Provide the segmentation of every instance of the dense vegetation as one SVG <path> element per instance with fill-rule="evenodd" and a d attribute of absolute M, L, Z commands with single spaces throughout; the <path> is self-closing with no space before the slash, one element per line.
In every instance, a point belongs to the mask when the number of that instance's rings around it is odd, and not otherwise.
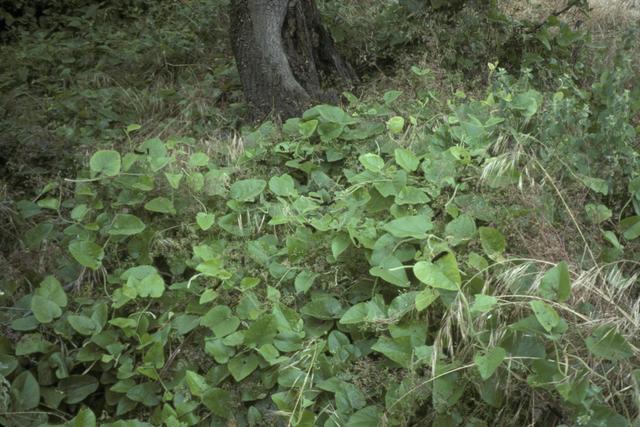
<path fill-rule="evenodd" d="M 342 106 L 316 105 L 297 118 L 250 123 L 229 49 L 225 0 L 77 2 L 1 2 L 0 111 L 0 424 L 7 426 L 351 426 L 639 426 L 640 419 L 640 20 L 627 19 L 632 11 L 590 16 L 575 9 L 561 14 L 513 1 L 499 8 L 489 2 L 326 0 L 319 5 L 337 43 L 359 72 L 361 84 L 344 92 Z"/>

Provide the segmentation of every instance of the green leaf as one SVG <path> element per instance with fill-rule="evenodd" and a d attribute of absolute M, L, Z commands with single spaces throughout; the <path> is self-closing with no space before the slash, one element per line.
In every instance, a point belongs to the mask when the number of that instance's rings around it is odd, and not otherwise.
<path fill-rule="evenodd" d="M 296 276 L 294 284 L 297 293 L 306 293 L 312 286 L 315 280 L 319 275 L 308 270 L 304 270 Z"/>
<path fill-rule="evenodd" d="M 409 237 L 419 239 L 425 239 L 427 236 L 427 231 L 430 231 L 434 227 L 431 221 L 427 216 L 421 215 L 416 215 L 414 216 L 407 216 L 396 219 L 389 222 L 382 227 L 386 231 L 392 235 L 399 238 L 407 238 Z"/>
<path fill-rule="evenodd" d="M 295 183 L 292 177 L 287 174 L 282 174 L 284 175 L 271 177 L 268 184 L 270 190 L 275 194 L 282 197 L 293 197 L 298 195 L 295 189 Z"/>
<path fill-rule="evenodd" d="M 71 218 L 76 221 L 82 221 L 90 210 L 87 205 L 83 203 L 84 204 L 79 204 L 75 206 L 72 210 L 70 214 Z"/>
<path fill-rule="evenodd" d="M 142 232 L 146 227 L 144 223 L 136 216 L 132 214 L 117 214 L 114 219 L 110 229 L 108 230 L 108 234 L 113 235 L 121 235 L 125 236 L 134 235 Z"/>
<path fill-rule="evenodd" d="M 498 302 L 497 298 L 493 297 L 493 296 L 481 294 L 477 294 L 472 305 L 471 304 L 470 311 L 473 313 L 485 313 L 491 311 Z"/>
<path fill-rule="evenodd" d="M 306 120 L 314 119 L 320 117 L 327 122 L 342 125 L 357 124 L 357 120 L 352 117 L 339 107 L 323 104 L 315 106 L 304 112 L 303 119 Z"/>
<path fill-rule="evenodd" d="M 624 247 L 621 245 L 615 233 L 611 231 L 607 230 L 602 230 L 603 237 L 615 248 L 619 250 L 623 250 Z"/>
<path fill-rule="evenodd" d="M 465 388 L 463 379 L 460 372 L 455 370 L 460 366 L 457 362 L 449 364 L 436 363 L 435 375 L 437 378 L 433 383 L 432 399 L 434 407 L 439 411 L 442 412 L 447 408 L 454 406 L 464 394 Z"/>
<path fill-rule="evenodd" d="M 145 204 L 144 207 L 146 210 L 154 212 L 170 214 L 175 214 L 176 212 L 174 205 L 172 201 L 164 197 L 156 197 Z"/>
<path fill-rule="evenodd" d="M 387 91 L 383 96 L 383 98 L 385 105 L 389 105 L 395 101 L 402 93 L 401 91 L 393 90 L 389 91 Z"/>
<path fill-rule="evenodd" d="M 88 407 L 83 407 L 77 414 L 74 418 L 69 421 L 66 427 L 96 427 L 97 423 L 96 422 L 96 417 L 94 413 Z"/>
<path fill-rule="evenodd" d="M 301 135 L 305 138 L 310 138 L 313 134 L 317 128 L 319 121 L 314 119 L 315 120 L 300 121 L 298 124 L 298 130 L 300 134 Z"/>
<path fill-rule="evenodd" d="M 75 404 L 79 403 L 98 389 L 99 385 L 98 381 L 93 377 L 89 375 L 72 375 L 59 381 L 58 387 L 65 395 L 64 403 L 71 404 Z"/>
<path fill-rule="evenodd" d="M 462 280 L 459 268 L 457 262 L 456 258 L 453 252 L 448 252 L 444 255 L 439 257 L 435 264 L 443 273 L 447 278 L 458 285 L 458 288 L 462 284 Z"/>
<path fill-rule="evenodd" d="M 232 399 L 231 394 L 227 391 L 223 389 L 214 387 L 207 390 L 202 397 L 202 402 L 211 412 L 220 417 L 227 419 L 231 417 L 231 410 L 234 405 Z"/>
<path fill-rule="evenodd" d="M 43 297 L 53 302 L 61 307 L 66 307 L 68 300 L 65 292 L 59 281 L 53 276 L 49 275 L 43 279 L 38 288 L 35 292 L 35 294 Z"/>
<path fill-rule="evenodd" d="M 585 341 L 588 350 L 596 357 L 608 360 L 615 362 L 623 360 L 633 356 L 633 350 L 625 338 L 615 330 L 615 327 L 607 325 L 600 325 Z"/>
<path fill-rule="evenodd" d="M 208 230 L 214 224 L 215 220 L 215 215 L 213 214 L 208 213 L 204 212 L 198 212 L 196 216 L 196 221 L 199 227 L 204 231 Z"/>
<path fill-rule="evenodd" d="M 359 303 L 349 308 L 342 316 L 339 322 L 341 324 L 355 324 L 365 322 L 375 322 L 386 318 L 384 302 L 379 295 L 370 301 Z"/>
<path fill-rule="evenodd" d="M 221 364 L 227 364 L 229 360 L 235 353 L 233 348 L 225 345 L 222 339 L 211 337 L 205 338 L 205 352 L 213 357 L 216 363 Z"/>
<path fill-rule="evenodd" d="M 261 194 L 266 187 L 267 183 L 261 179 L 247 179 L 235 182 L 230 189 L 230 195 L 232 199 L 242 202 L 253 202 L 257 196 Z"/>
<path fill-rule="evenodd" d="M 59 199 L 51 197 L 49 198 L 42 199 L 37 202 L 37 206 L 44 208 L 54 210 L 58 210 L 60 203 Z"/>
<path fill-rule="evenodd" d="M 163 295 L 165 288 L 165 283 L 163 278 L 157 273 L 153 273 L 143 278 L 139 281 L 135 280 L 135 288 L 139 296 L 144 297 L 159 298 Z"/>
<path fill-rule="evenodd" d="M 344 427 L 376 427 L 380 425 L 381 415 L 377 407 L 373 406 L 369 406 L 355 412 L 353 415 L 352 414 Z"/>
<path fill-rule="evenodd" d="M 25 411 L 36 408 L 39 404 L 40 398 L 40 386 L 35 378 L 30 371 L 24 371 L 14 379 L 11 385 L 11 394 L 13 398 L 14 405 L 14 409 L 20 411 Z"/>
<path fill-rule="evenodd" d="M 603 180 L 603 179 L 586 176 L 581 177 L 583 183 L 589 188 L 594 191 L 601 194 L 606 195 L 608 194 L 608 189 L 609 187 L 607 181 Z"/>
<path fill-rule="evenodd" d="M 40 326 L 40 322 L 32 315 L 28 316 L 15 318 L 11 323 L 9 327 L 15 331 L 23 332 L 35 330 Z"/>
<path fill-rule="evenodd" d="M 188 163 L 189 167 L 194 168 L 207 166 L 207 165 L 209 161 L 209 157 L 206 153 L 200 152 L 196 152 L 190 156 Z"/>
<path fill-rule="evenodd" d="M 330 320 L 340 318 L 344 310 L 339 300 L 327 294 L 318 294 L 312 296 L 310 301 L 301 308 L 301 313 L 304 315 L 323 320 Z"/>
<path fill-rule="evenodd" d="M 398 116 L 394 116 L 389 119 L 386 124 L 388 131 L 393 134 L 397 134 L 402 133 L 403 129 L 404 129 L 405 121 L 403 117 Z"/>
<path fill-rule="evenodd" d="M 103 248 L 94 242 L 86 240 L 73 240 L 69 245 L 68 249 L 71 254 L 78 263 L 83 266 L 94 270 L 98 269 L 102 264 L 102 261 L 105 255 Z"/>
<path fill-rule="evenodd" d="M 479 233 L 482 247 L 487 256 L 493 259 L 499 258 L 506 248 L 506 242 L 504 236 L 497 229 L 490 227 L 479 227 Z"/>
<path fill-rule="evenodd" d="M 7 354 L 0 354 L 0 375 L 6 378 L 17 368 L 18 362 L 17 358 L 11 355 Z"/>
<path fill-rule="evenodd" d="M 53 224 L 46 222 L 37 225 L 26 232 L 24 236 L 24 240 L 26 244 L 29 249 L 37 249 L 42 242 L 51 234 L 54 228 Z"/>
<path fill-rule="evenodd" d="M 571 284 L 569 272 L 567 264 L 563 261 L 551 269 L 547 271 L 541 281 L 539 288 L 539 293 L 543 298 L 564 302 L 569 298 L 571 291 Z"/>
<path fill-rule="evenodd" d="M 351 240 L 348 234 L 344 233 L 339 233 L 332 239 L 331 246 L 332 253 L 333 257 L 337 260 L 340 255 L 350 246 Z"/>
<path fill-rule="evenodd" d="M 427 195 L 424 190 L 411 186 L 406 186 L 400 190 L 400 192 L 396 194 L 395 200 L 396 204 L 401 205 L 424 205 L 429 201 L 429 197 Z"/>
<path fill-rule="evenodd" d="M 136 402 L 142 403 L 144 405 L 148 407 L 153 407 L 157 405 L 161 400 L 158 394 L 160 388 L 160 384 L 156 383 L 147 382 L 145 383 L 138 384 L 131 388 L 126 392 L 126 397 Z"/>
<path fill-rule="evenodd" d="M 170 186 L 174 189 L 178 189 L 181 181 L 184 175 L 183 173 L 171 173 L 165 172 L 164 174 Z"/>
<path fill-rule="evenodd" d="M 631 195 L 638 199 L 640 199 L 640 176 L 628 181 L 628 190 Z"/>
<path fill-rule="evenodd" d="M 214 332 L 215 336 L 221 338 L 234 332 L 235 332 L 240 324 L 240 319 L 232 314 L 231 309 L 225 305 L 218 305 L 207 312 L 200 320 L 200 325 L 209 328 Z"/>
<path fill-rule="evenodd" d="M 620 223 L 621 230 L 625 239 L 629 241 L 633 240 L 640 237 L 640 216 L 632 216 L 622 220 Z"/>
<path fill-rule="evenodd" d="M 381 278 L 387 282 L 399 287 L 408 287 L 410 283 L 405 271 L 404 265 L 393 255 L 387 255 L 380 263 L 380 265 L 372 267 L 369 272 L 372 276 Z"/>
<path fill-rule="evenodd" d="M 612 212 L 609 208 L 604 205 L 600 204 L 587 204 L 585 207 L 585 211 L 588 219 L 591 223 L 595 224 L 599 224 L 607 220 L 612 217 Z"/>
<path fill-rule="evenodd" d="M 381 353 L 391 360 L 397 363 L 404 368 L 408 368 L 411 362 L 412 352 L 412 345 L 410 337 L 407 336 L 399 337 L 392 339 L 381 335 L 378 340 L 371 348 L 373 350 Z"/>
<path fill-rule="evenodd" d="M 361 323 L 366 321 L 367 317 L 368 310 L 367 303 L 360 303 L 351 307 L 344 313 L 339 322 L 342 324 L 354 324 Z"/>
<path fill-rule="evenodd" d="M 423 283 L 434 288 L 456 291 L 459 290 L 459 285 L 453 280 L 445 274 L 441 267 L 430 262 L 426 261 L 420 261 L 413 266 L 414 275 Z"/>
<path fill-rule="evenodd" d="M 372 172 L 380 172 L 384 168 L 385 162 L 381 157 L 376 154 L 372 153 L 366 153 L 359 156 L 358 159 L 365 169 Z"/>
<path fill-rule="evenodd" d="M 37 320 L 41 323 L 49 323 L 62 315 L 62 311 L 60 307 L 54 302 L 50 300 L 38 295 L 34 295 L 31 299 L 31 309 L 33 313 Z"/>
<path fill-rule="evenodd" d="M 90 160 L 90 168 L 93 177 L 100 175 L 100 176 L 111 177 L 118 175 L 120 173 L 121 165 L 121 156 L 117 151 L 111 150 L 100 150 L 93 154 Z"/>
<path fill-rule="evenodd" d="M 318 126 L 317 130 L 319 135 L 322 142 L 325 143 L 336 140 L 343 132 L 345 128 L 345 126 L 341 124 L 328 122 L 321 122 Z"/>
<path fill-rule="evenodd" d="M 531 118 L 537 112 L 539 107 L 541 104 L 543 99 L 541 94 L 535 90 L 531 89 L 525 92 L 519 93 L 513 98 L 512 103 L 512 107 L 518 110 L 522 110 L 526 118 Z"/>
<path fill-rule="evenodd" d="M 69 315 L 67 318 L 68 323 L 70 324 L 75 331 L 82 335 L 88 336 L 93 334 L 97 330 L 97 326 L 94 321 L 90 318 L 86 316 L 80 315 Z"/>
<path fill-rule="evenodd" d="M 138 124 L 129 124 L 126 128 L 126 132 L 129 133 L 134 132 L 140 129 L 141 129 L 142 126 Z"/>
<path fill-rule="evenodd" d="M 462 214 L 448 223 L 445 228 L 445 234 L 453 240 L 453 244 L 457 244 L 460 242 L 473 238 L 476 232 L 476 227 L 474 219 L 470 216 Z"/>
<path fill-rule="evenodd" d="M 427 287 L 421 291 L 416 295 L 415 302 L 415 306 L 418 311 L 422 311 L 430 306 L 440 295 L 437 290 Z"/>
<path fill-rule="evenodd" d="M 38 333 L 32 333 L 34 334 L 23 335 L 20 340 L 16 345 L 15 355 L 18 356 L 28 355 L 36 353 L 43 353 L 48 352 L 51 346 L 50 343 L 43 339 L 42 335 Z"/>
<path fill-rule="evenodd" d="M 489 379 L 497 369 L 506 357 L 507 353 L 505 349 L 501 347 L 495 347 L 488 350 L 483 354 L 477 353 L 474 357 L 474 361 L 483 381 Z"/>
<path fill-rule="evenodd" d="M 560 322 L 561 319 L 553 307 L 546 303 L 538 300 L 534 300 L 529 303 L 534 313 L 536 318 L 540 324 L 547 332 L 551 332 Z"/>
<path fill-rule="evenodd" d="M 416 171 L 419 165 L 419 160 L 414 153 L 409 150 L 403 148 L 399 148 L 394 150 L 395 159 L 396 163 L 403 169 L 408 172 L 412 172 Z"/>
<path fill-rule="evenodd" d="M 237 356 L 232 359 L 228 361 L 227 367 L 229 371 L 237 383 L 241 381 L 248 376 L 258 367 L 259 359 L 255 354 L 250 354 L 246 356 Z"/>
<path fill-rule="evenodd" d="M 199 374 L 193 371 L 187 370 L 185 373 L 185 380 L 190 391 L 192 395 L 198 397 L 203 397 L 204 393 L 209 387 L 207 383 L 205 378 Z"/>

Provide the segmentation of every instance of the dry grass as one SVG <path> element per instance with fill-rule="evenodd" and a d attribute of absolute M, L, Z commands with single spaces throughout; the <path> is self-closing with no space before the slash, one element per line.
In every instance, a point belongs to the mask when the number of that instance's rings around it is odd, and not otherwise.
<path fill-rule="evenodd" d="M 588 29 L 602 35 L 616 33 L 625 28 L 636 25 L 640 25 L 640 0 L 589 0 L 590 11 L 587 17 L 581 10 L 574 9 L 566 13 L 563 18 L 575 24 L 579 22 L 586 25 Z M 500 5 L 504 12 L 513 17 L 541 22 L 552 14 L 564 8 L 567 2 L 554 0 L 509 0 Z"/>

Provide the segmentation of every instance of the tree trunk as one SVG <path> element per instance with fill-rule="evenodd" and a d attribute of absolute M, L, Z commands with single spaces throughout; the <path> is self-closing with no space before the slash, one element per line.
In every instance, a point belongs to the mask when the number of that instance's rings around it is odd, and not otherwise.
<path fill-rule="evenodd" d="M 331 77 L 347 82 L 354 82 L 357 78 L 350 65 L 341 58 L 328 31 L 322 26 L 315 0 L 233 0 L 231 4 L 231 41 L 245 96 L 255 118 L 263 118 L 273 112 L 285 118 L 298 115 L 313 102 L 337 102 L 336 91 L 323 89 L 323 85 Z"/>

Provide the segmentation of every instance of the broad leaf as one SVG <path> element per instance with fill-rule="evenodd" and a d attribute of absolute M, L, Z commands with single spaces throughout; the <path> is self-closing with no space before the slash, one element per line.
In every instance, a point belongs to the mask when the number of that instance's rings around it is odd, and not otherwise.
<path fill-rule="evenodd" d="M 105 255 L 103 248 L 94 242 L 85 240 L 73 240 L 69 245 L 69 251 L 76 261 L 83 266 L 95 270 L 99 268 L 102 264 L 102 261 Z"/>
<path fill-rule="evenodd" d="M 210 213 L 202 212 L 198 212 L 196 216 L 196 221 L 199 227 L 204 231 L 208 230 L 214 224 L 215 220 L 215 215 Z"/>
<path fill-rule="evenodd" d="M 633 240 L 640 237 L 640 216 L 633 216 L 624 219 L 620 222 L 620 226 L 623 233 L 624 238 L 629 241 Z"/>
<path fill-rule="evenodd" d="M 571 291 L 571 283 L 567 263 L 562 262 L 546 272 L 539 286 L 539 292 L 542 297 L 548 299 L 555 300 L 559 302 L 564 302 L 569 298 Z"/>
<path fill-rule="evenodd" d="M 287 174 L 283 174 L 283 175 L 275 177 L 270 178 L 268 185 L 270 190 L 275 194 L 282 197 L 293 197 L 297 195 L 295 188 L 295 183 L 292 177 Z"/>
<path fill-rule="evenodd" d="M 603 325 L 597 328 L 585 341 L 587 347 L 592 354 L 596 357 L 616 362 L 629 358 L 633 355 L 633 350 L 628 342 L 621 334 L 617 332 L 613 326 Z"/>
<path fill-rule="evenodd" d="M 344 427 L 377 427 L 380 423 L 381 416 L 380 412 L 377 407 L 373 406 L 369 406 L 355 412 L 353 415 L 352 414 Z"/>
<path fill-rule="evenodd" d="M 111 235 L 118 235 L 127 236 L 137 234 L 142 232 L 146 227 L 142 220 L 136 216 L 132 214 L 117 214 L 114 219 L 110 229 L 107 231 Z"/>
<path fill-rule="evenodd" d="M 220 417 L 225 418 L 230 418 L 233 405 L 231 394 L 226 390 L 214 387 L 215 388 L 208 388 L 202 397 L 202 402 L 211 412 Z"/>
<path fill-rule="evenodd" d="M 36 290 L 35 294 L 47 299 L 53 302 L 61 307 L 66 307 L 68 300 L 65 292 L 59 281 L 53 276 L 49 276 L 45 277 L 40 284 L 39 288 Z"/>
<path fill-rule="evenodd" d="M 97 327 L 96 323 L 90 318 L 85 316 L 79 315 L 68 315 L 67 320 L 74 330 L 82 335 L 92 335 L 96 331 Z"/>
<path fill-rule="evenodd" d="M 99 384 L 95 377 L 88 375 L 72 375 L 61 380 L 58 386 L 58 388 L 64 392 L 65 396 L 64 401 L 68 404 L 75 404 L 79 403 L 98 389 Z"/>
<path fill-rule="evenodd" d="M 11 385 L 11 394 L 13 398 L 15 410 L 22 411 L 26 411 L 37 407 L 40 400 L 40 386 L 36 379 L 30 371 L 24 371 L 14 379 Z"/>
<path fill-rule="evenodd" d="M 375 154 L 371 153 L 367 153 L 360 155 L 358 159 L 365 169 L 372 172 L 380 172 L 384 167 L 385 163 L 383 159 L 379 156 Z"/>
<path fill-rule="evenodd" d="M 31 309 L 36 319 L 41 323 L 49 323 L 62 315 L 62 311 L 60 307 L 54 302 L 48 299 L 38 295 L 34 295 L 31 299 Z"/>
<path fill-rule="evenodd" d="M 232 314 L 231 310 L 228 306 L 220 305 L 209 310 L 200 320 L 200 325 L 210 328 L 217 337 L 221 338 L 234 332 L 235 332 L 240 324 L 240 319 Z"/>
<path fill-rule="evenodd" d="M 501 347 L 495 347 L 482 354 L 478 353 L 474 356 L 474 362 L 483 380 L 489 379 L 500 365 L 505 358 L 507 354 L 506 350 Z"/>
<path fill-rule="evenodd" d="M 434 227 L 431 221 L 427 216 L 419 215 L 407 216 L 396 219 L 389 222 L 382 227 L 386 231 L 392 235 L 399 238 L 410 238 L 423 239 L 427 237 L 427 231 L 430 231 Z"/>
<path fill-rule="evenodd" d="M 499 258 L 505 250 L 506 246 L 506 242 L 504 236 L 497 229 L 489 227 L 480 227 L 479 230 L 480 238 L 482 247 L 484 251 L 490 258 L 495 259 Z"/>
<path fill-rule="evenodd" d="M 534 313 L 536 318 L 540 324 L 547 332 L 551 332 L 560 322 L 561 318 L 560 317 L 553 307 L 546 303 L 538 300 L 534 300 L 529 303 Z"/>
<path fill-rule="evenodd" d="M 112 177 L 117 175 L 120 173 L 121 165 L 121 158 L 119 152 L 112 150 L 100 150 L 93 154 L 90 160 L 90 169 L 93 177 L 97 176 Z"/>
<path fill-rule="evenodd" d="M 421 311 L 427 308 L 440 296 L 437 290 L 432 288 L 428 287 L 421 291 L 416 295 L 415 302 L 415 306 L 418 311 Z"/>
<path fill-rule="evenodd" d="M 406 149 L 400 148 L 395 150 L 394 154 L 396 163 L 406 171 L 408 172 L 412 172 L 416 171 L 419 165 L 419 160 L 414 153 Z"/>
<path fill-rule="evenodd" d="M 175 214 L 176 212 L 172 201 L 164 197 L 156 197 L 145 204 L 144 207 L 147 210 L 154 212 L 170 214 Z"/>
<path fill-rule="evenodd" d="M 230 189 L 230 194 L 231 198 L 240 202 L 253 202 L 257 196 L 261 194 L 265 188 L 267 184 L 264 180 L 258 179 L 247 179 L 238 181 L 233 184 Z"/>
<path fill-rule="evenodd" d="M 255 354 L 252 354 L 244 356 L 238 356 L 228 361 L 227 367 L 229 371 L 237 383 L 241 381 L 248 376 L 258 367 L 259 359 Z"/>
<path fill-rule="evenodd" d="M 459 285 L 445 274 L 441 268 L 437 265 L 427 261 L 420 261 L 414 265 L 413 270 L 416 277 L 423 283 L 434 288 L 456 291 L 459 290 Z"/>

